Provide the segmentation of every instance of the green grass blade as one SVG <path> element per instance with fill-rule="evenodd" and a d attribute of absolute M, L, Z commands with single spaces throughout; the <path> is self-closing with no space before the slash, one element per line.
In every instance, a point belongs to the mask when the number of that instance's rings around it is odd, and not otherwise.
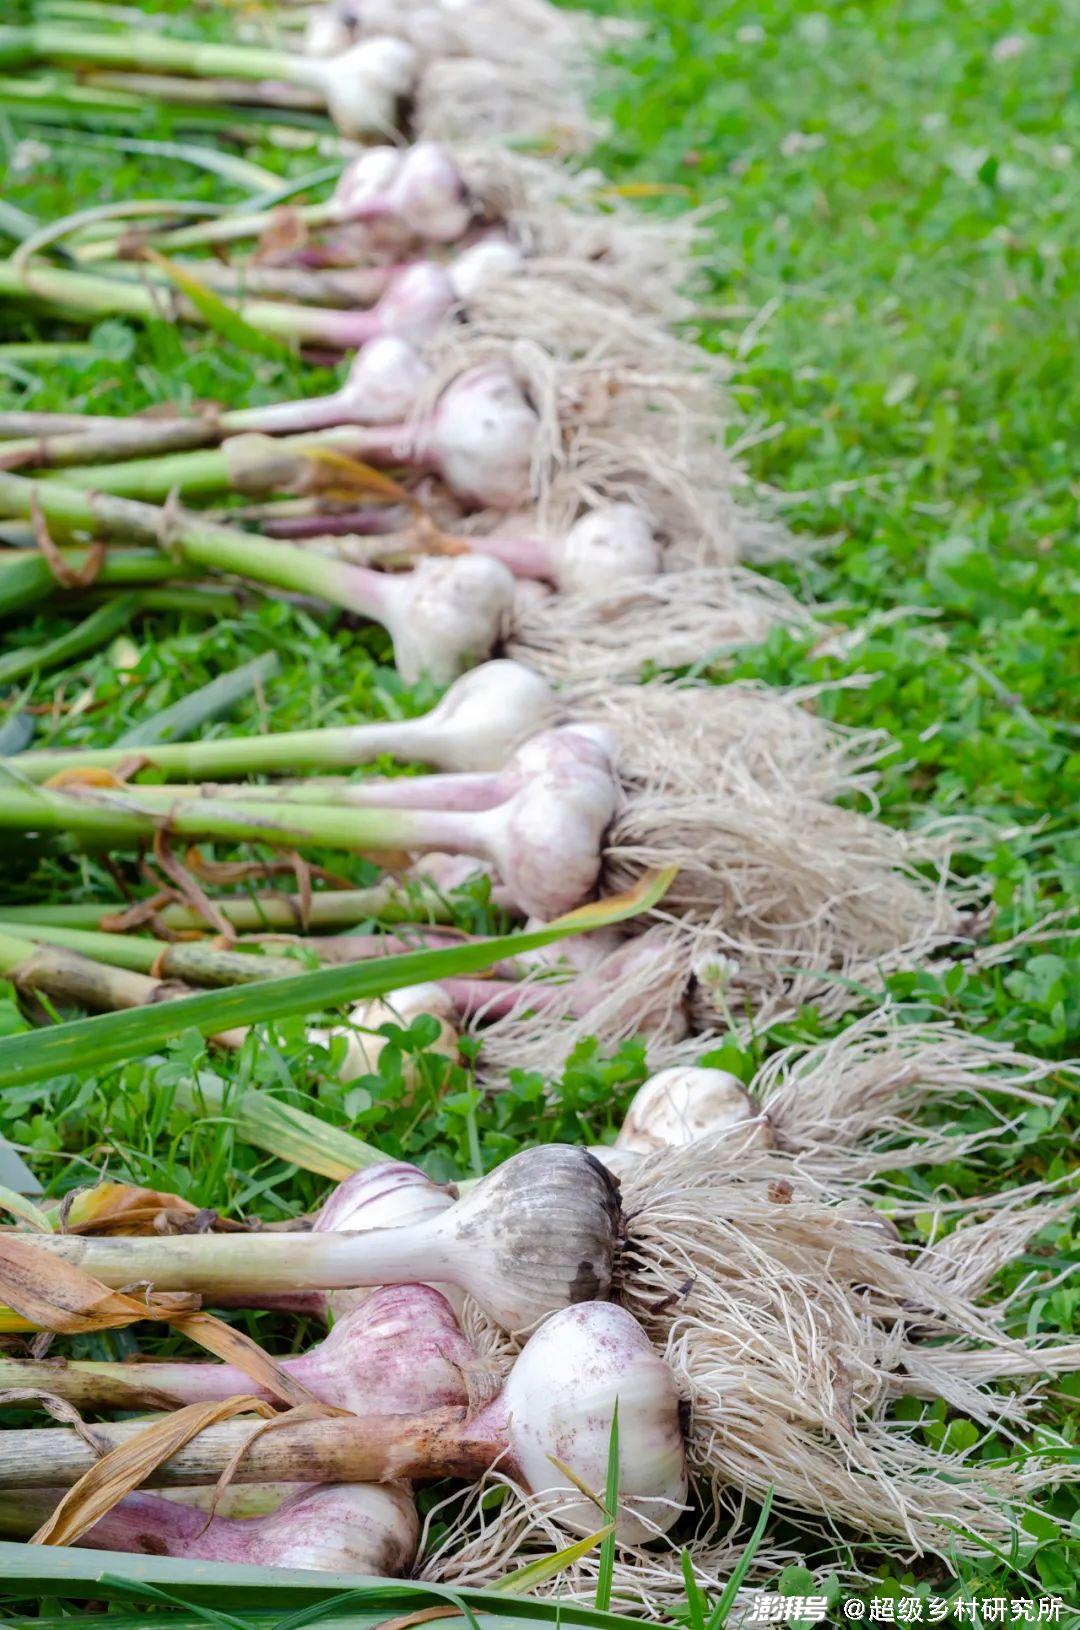
<path fill-rule="evenodd" d="M 597 1610 L 606 1611 L 610 1608 L 614 1571 L 616 1542 L 615 1537 L 615 1525 L 617 1518 L 619 1494 L 619 1406 L 616 1398 L 611 1422 L 605 1490 L 605 1504 L 609 1530 L 601 1545 L 595 1600 Z"/>
<path fill-rule="evenodd" d="M 98 648 L 129 624 L 139 608 L 135 595 L 121 595 L 100 606 L 79 624 L 40 646 L 8 652 L 0 658 L 0 683 L 8 683 L 30 674 L 60 665 Z"/>
<path fill-rule="evenodd" d="M 303 1015 L 382 995 L 396 988 L 477 972 L 502 958 L 555 943 L 564 938 L 627 919 L 656 904 L 670 884 L 671 872 L 650 876 L 632 893 L 582 907 L 543 930 L 529 934 L 504 936 L 438 951 L 411 952 L 368 963 L 301 973 L 294 977 L 252 983 L 245 986 L 184 997 L 174 1001 L 55 1025 L 51 1028 L 0 1038 L 0 1088 L 41 1080 L 60 1073 L 97 1068 L 143 1056 L 189 1028 L 206 1035 L 275 1018 Z"/>
<path fill-rule="evenodd" d="M 774 1497 L 774 1488 L 770 1487 L 766 1494 L 757 1522 L 744 1550 L 709 1618 L 707 1630 L 723 1630 L 739 1590 L 751 1566 L 766 1529 Z"/>
<path fill-rule="evenodd" d="M 482 1630 L 523 1630 L 528 1624 L 567 1630 L 628 1630 L 641 1623 L 573 1601 L 537 1599 L 493 1589 L 450 1589 L 435 1584 L 323 1572 L 131 1555 L 115 1555 L 87 1550 L 0 1542 L 0 1597 L 24 1599 L 46 1596 L 65 1601 L 120 1601 L 126 1608 L 132 1597 L 181 1602 L 188 1610 L 177 1620 L 163 1614 L 160 1622 L 196 1630 L 206 1617 L 191 1615 L 190 1608 L 206 1604 L 219 1615 L 238 1613 L 261 1630 L 282 1630 L 314 1622 L 329 1630 L 375 1626 L 394 1616 L 445 1604 L 457 1608 L 463 1617 L 442 1621 L 449 1630 L 463 1622 L 481 1623 Z M 127 1611 L 119 1622 L 128 1630 L 148 1622 L 146 1614 L 136 1622 Z M 94 1614 L 87 1622 L 107 1628 L 113 1619 Z M 286 1620 L 283 1610 L 294 1610 L 295 1617 Z"/>
<path fill-rule="evenodd" d="M 245 1142 L 305 1170 L 311 1171 L 337 1182 L 367 1166 L 385 1159 L 385 1154 L 346 1131 L 323 1121 L 314 1115 L 256 1088 L 235 1087 L 231 1092 L 222 1085 L 200 1079 L 193 1082 L 179 1082 L 174 1090 L 177 1105 L 201 1113 L 219 1113 L 233 1122 L 237 1135 Z"/>
<path fill-rule="evenodd" d="M 316 187 L 339 180 L 341 173 L 341 163 L 334 163 L 291 179 L 273 178 L 274 186 L 248 199 L 244 205 L 244 210 L 260 210 L 272 208 Z"/>
<path fill-rule="evenodd" d="M 684 1548 L 680 1554 L 680 1563 L 686 1594 L 690 1630 L 707 1630 L 707 1603 L 695 1576 L 692 1560 L 688 1551 Z"/>
<path fill-rule="evenodd" d="M 53 1232 L 53 1226 L 48 1216 L 26 1196 L 0 1184 L 0 1209 L 18 1218 L 32 1230 L 40 1233 L 49 1234 Z"/>
<path fill-rule="evenodd" d="M 507 1575 L 491 1588 L 499 1594 L 513 1594 L 526 1592 L 556 1576 L 585 1556 L 599 1544 L 606 1544 L 614 1534 L 613 1522 L 572 1544 L 522 1567 Z"/>
<path fill-rule="evenodd" d="M 15 710 L 0 725 L 0 758 L 7 758 L 16 756 L 28 748 L 35 734 L 35 720 L 33 715 Z"/>
<path fill-rule="evenodd" d="M 0 1179 L 6 1191 L 16 1193 L 19 1197 L 42 1194 L 42 1185 L 26 1165 L 21 1156 L 4 1138 L 0 1136 Z"/>
<path fill-rule="evenodd" d="M 218 175 L 239 186 L 262 195 L 280 187 L 280 177 L 259 165 L 232 153 L 198 144 L 119 136 L 89 135 L 84 133 L 78 137 L 57 137 L 58 146 L 91 143 L 109 150 L 176 160 Z M 335 178 L 340 172 L 340 165 L 330 172 Z"/>
<path fill-rule="evenodd" d="M 209 722 L 226 714 L 260 686 L 276 678 L 281 670 L 280 658 L 273 652 L 268 652 L 229 672 L 223 674 L 150 719 L 139 722 L 117 738 L 116 746 L 147 746 L 169 741 L 186 740 Z"/>
<path fill-rule="evenodd" d="M 294 360 L 292 350 L 280 341 L 248 323 L 237 311 L 199 279 L 189 268 L 182 267 L 156 251 L 147 250 L 147 256 L 187 299 L 209 329 L 216 333 L 243 352 L 289 362 Z"/>
<path fill-rule="evenodd" d="M 17 550 L 18 559 L 0 559 L 0 617 L 17 613 L 59 591 L 59 585 L 45 558 L 37 550 Z M 191 569 L 164 556 L 159 551 L 125 548 L 110 550 L 95 580 L 97 586 L 162 582 L 196 576 Z M 88 555 L 86 549 L 63 549 L 64 561 L 76 572 L 85 565 Z"/>

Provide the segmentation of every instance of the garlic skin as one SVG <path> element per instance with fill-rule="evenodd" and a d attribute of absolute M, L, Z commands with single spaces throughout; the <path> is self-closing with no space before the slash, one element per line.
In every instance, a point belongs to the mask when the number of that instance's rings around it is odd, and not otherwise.
<path fill-rule="evenodd" d="M 745 1147 L 769 1147 L 772 1142 L 771 1126 L 736 1076 L 724 1070 L 702 1067 L 678 1066 L 657 1073 L 640 1087 L 631 1104 L 615 1141 L 616 1150 L 640 1155 L 685 1146 L 701 1138 L 727 1132 L 739 1137 Z"/>
<path fill-rule="evenodd" d="M 392 1024 L 407 1028 L 414 1018 L 426 1013 L 439 1021 L 439 1034 L 427 1050 L 451 1059 L 457 1058 L 460 1036 L 454 1022 L 454 1007 L 445 991 L 437 984 L 423 984 L 391 991 L 382 999 L 358 1004 L 350 1010 L 350 1025 L 357 1028 L 335 1027 L 328 1030 L 308 1030 L 308 1038 L 328 1047 L 333 1038 L 345 1037 L 346 1054 L 336 1074 L 341 1081 L 349 1082 L 369 1074 L 378 1074 L 380 1055 L 391 1042 L 377 1031 L 381 1025 Z M 413 1089 L 418 1079 L 414 1059 L 407 1055 L 403 1062 L 406 1085 Z"/>
<path fill-rule="evenodd" d="M 267 1514 L 240 1519 L 222 1516 L 207 1519 L 201 1511 L 155 1495 L 136 1493 L 123 1498 L 76 1543 L 92 1548 L 247 1564 L 269 1569 L 294 1568 L 397 1577 L 411 1569 L 419 1540 L 419 1522 L 411 1492 L 401 1484 L 357 1484 L 305 1487 Z"/>
<path fill-rule="evenodd" d="M 412 90 L 420 64 L 417 53 L 403 41 L 387 36 L 379 36 L 361 41 L 333 58 L 313 58 L 301 64 L 304 80 L 323 92 L 332 121 L 341 134 L 356 138 L 395 129 L 399 100 Z"/>
<path fill-rule="evenodd" d="M 411 1492 L 400 1484 L 325 1485 L 286 1501 L 271 1515 L 240 1521 L 235 1536 L 235 1561 L 260 1562 L 267 1567 L 358 1573 L 384 1577 L 399 1577 L 411 1570 L 419 1541 L 419 1519 Z M 200 1541 L 195 1540 L 186 1555 L 198 1556 Z M 259 1534 L 247 1532 L 259 1524 Z"/>
<path fill-rule="evenodd" d="M 418 1414 L 428 1410 L 457 1407 L 469 1404 L 467 1377 L 476 1366 L 476 1354 L 459 1329 L 453 1307 L 439 1291 L 425 1284 L 409 1284 L 374 1288 L 360 1306 L 338 1317 L 323 1341 L 298 1358 L 283 1361 L 283 1366 L 320 1400 L 358 1415 Z"/>
<path fill-rule="evenodd" d="M 468 231 L 474 208 L 460 171 L 446 149 L 436 142 L 419 142 L 406 150 L 386 146 L 370 149 L 349 164 L 338 181 L 332 198 L 337 218 L 342 221 L 367 221 L 384 229 L 375 236 L 402 244 L 411 239 L 441 245 L 456 242 Z"/>
<path fill-rule="evenodd" d="M 622 502 L 596 508 L 579 519 L 564 536 L 551 544 L 557 584 L 562 592 L 593 594 L 607 592 L 627 580 L 655 577 L 661 569 L 661 551 L 648 520 L 641 510 L 631 503 Z"/>
<path fill-rule="evenodd" d="M 353 42 L 353 32 L 348 23 L 333 6 L 319 7 L 311 12 L 302 35 L 302 50 L 306 56 L 324 58 L 335 57 L 347 50 Z"/>
<path fill-rule="evenodd" d="M 331 201 L 337 218 L 345 223 L 372 205 L 381 205 L 384 197 L 402 168 L 404 156 L 400 149 L 386 144 L 369 148 L 345 166 L 333 190 Z"/>
<path fill-rule="evenodd" d="M 429 713 L 409 722 L 411 756 L 453 773 L 500 771 L 521 742 L 550 725 L 555 714 L 555 692 L 549 681 L 512 659 L 495 659 L 470 670 L 453 683 Z"/>
<path fill-rule="evenodd" d="M 420 882 L 426 881 L 442 892 L 450 892 L 461 887 L 478 876 L 488 876 L 494 881 L 492 867 L 481 858 L 438 851 L 430 851 L 418 857 L 408 870 L 408 877 Z"/>
<path fill-rule="evenodd" d="M 454 1205 L 456 1196 L 450 1189 L 435 1183 L 418 1168 L 405 1162 L 387 1160 L 357 1171 L 335 1187 L 313 1220 L 313 1232 L 349 1232 L 397 1226 L 439 1216 Z"/>
<path fill-rule="evenodd" d="M 215 1502 L 215 1488 L 211 1485 L 180 1486 L 155 1491 L 160 1498 L 210 1514 L 212 1508 L 216 1515 L 242 1520 L 252 1517 L 261 1516 L 278 1509 L 284 1500 L 307 1491 L 311 1485 L 294 1482 L 247 1484 L 231 1483 Z"/>
<path fill-rule="evenodd" d="M 420 260 L 398 273 L 377 305 L 377 315 L 385 333 L 413 344 L 420 344 L 431 338 L 457 303 L 458 297 L 455 287 L 446 270 L 432 262 Z"/>
<path fill-rule="evenodd" d="M 616 1398 L 619 1417 L 619 1508 L 615 1535 L 624 1544 L 640 1544 L 672 1527 L 686 1505 L 687 1483 L 679 1397 L 672 1372 L 629 1312 L 609 1302 L 589 1302 L 554 1314 L 530 1337 L 493 1408 L 505 1411 L 513 1460 L 530 1490 L 537 1495 L 567 1486 L 549 1457 L 555 1453 L 590 1489 L 602 1493 L 606 1483 L 611 1426 Z M 565 1493 L 556 1506 L 558 1523 L 582 1535 L 595 1531 L 599 1520 L 595 1505 L 582 1497 L 565 1502 Z"/>
<path fill-rule="evenodd" d="M 419 1168 L 403 1162 L 387 1161 L 358 1171 L 337 1185 L 313 1220 L 313 1232 L 348 1232 L 409 1225 L 439 1216 L 456 1203 L 453 1191 L 432 1181 Z M 324 1294 L 323 1316 L 339 1319 L 367 1302 L 376 1292 L 368 1288 L 332 1291 Z M 436 1284 L 430 1287 L 442 1295 L 459 1316 L 465 1296 L 454 1284 Z"/>
<path fill-rule="evenodd" d="M 427 242 L 445 244 L 457 242 L 469 227 L 475 209 L 461 173 L 451 156 L 441 144 L 428 141 L 415 143 L 406 153 L 390 187 L 389 204 L 412 236 Z"/>
<path fill-rule="evenodd" d="M 345 382 L 334 398 L 341 408 L 343 420 L 374 425 L 399 423 L 411 413 L 421 392 L 430 378 L 431 370 L 408 340 L 395 333 L 371 340 L 357 352 Z"/>
<path fill-rule="evenodd" d="M 565 729 L 543 733 L 523 748 L 517 760 L 531 773 L 520 791 L 504 803 L 472 817 L 482 841 L 484 857 L 494 862 L 498 875 L 525 914 L 548 921 L 582 904 L 594 892 L 600 873 L 603 838 L 619 806 L 620 790 L 603 733 L 597 737 L 587 730 Z"/>
<path fill-rule="evenodd" d="M 444 558 L 425 557 L 400 577 L 388 576 L 384 586 L 385 624 L 392 637 L 397 670 L 408 683 L 426 674 L 437 683 L 448 683 L 468 668 L 488 658 L 501 639 L 513 601 L 515 580 L 509 570 L 498 562 L 482 556 L 461 555 Z"/>
<path fill-rule="evenodd" d="M 488 1175 L 431 1225 L 430 1258 L 434 1278 L 443 1262 L 452 1267 L 454 1282 L 475 1298 L 498 1326 L 512 1334 L 527 1331 L 546 1315 L 576 1303 L 607 1298 L 611 1292 L 622 1221 L 617 1182 L 583 1147 L 555 1144 L 521 1151 Z"/>
<path fill-rule="evenodd" d="M 628 1177 L 636 1167 L 641 1156 L 636 1152 L 607 1145 L 589 1146 L 589 1151 L 599 1163 L 618 1180 Z"/>
<path fill-rule="evenodd" d="M 594 930 L 529 952 L 519 953 L 513 960 L 523 968 L 550 969 L 567 969 L 579 974 L 593 972 L 611 955 L 624 945 L 623 935 L 615 928 Z M 530 916 L 523 925 L 526 934 L 542 930 L 547 925 L 539 919 Z"/>
<path fill-rule="evenodd" d="M 497 280 L 514 276 L 525 264 L 524 252 L 507 238 L 496 234 L 491 234 L 457 255 L 448 268 L 450 280 L 459 299 L 466 300 L 475 295 L 486 285 Z"/>
<path fill-rule="evenodd" d="M 531 493 L 533 461 L 540 421 L 508 369 L 496 365 L 470 368 L 457 377 L 440 396 L 424 451 L 455 495 L 482 508 L 509 510 L 527 503 Z"/>

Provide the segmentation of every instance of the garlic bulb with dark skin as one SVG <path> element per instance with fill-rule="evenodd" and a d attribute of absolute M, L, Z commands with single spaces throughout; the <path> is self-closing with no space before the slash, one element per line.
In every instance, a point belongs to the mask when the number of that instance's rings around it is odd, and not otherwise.
<path fill-rule="evenodd" d="M 514 1334 L 529 1331 L 546 1315 L 570 1305 L 611 1296 L 623 1227 L 618 1185 L 593 1156 L 578 1146 L 554 1144 L 520 1151 L 439 1216 L 415 1225 L 345 1235 L 273 1233 L 230 1235 L 101 1238 L 52 1234 L 35 1239 L 34 1248 L 63 1257 L 113 1287 L 146 1281 L 159 1290 L 197 1290 L 211 1301 L 229 1296 L 334 1289 L 425 1280 L 454 1283 L 469 1294 L 499 1327 Z"/>
<path fill-rule="evenodd" d="M 397 1578 L 411 1570 L 419 1539 L 419 1522 L 411 1493 L 405 1486 L 393 1483 L 347 1484 L 303 1487 L 268 1514 L 244 1518 L 206 1515 L 204 1511 L 158 1496 L 139 1492 L 126 1496 L 74 1543 L 92 1549 L 252 1565 L 265 1569 L 306 1569 Z M 0 1532 L 26 1535 L 50 1516 L 64 1493 L 62 1489 L 23 1489 L 0 1495 Z"/>

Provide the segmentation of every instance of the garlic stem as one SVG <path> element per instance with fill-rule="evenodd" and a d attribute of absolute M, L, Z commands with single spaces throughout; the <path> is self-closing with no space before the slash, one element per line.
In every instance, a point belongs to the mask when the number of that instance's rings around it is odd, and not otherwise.
<path fill-rule="evenodd" d="M 6 29 L 1 42 L 10 50 L 21 48 L 28 59 L 73 64 L 82 68 L 101 67 L 208 78 L 226 76 L 254 83 L 252 100 L 259 100 L 257 88 L 260 81 L 305 85 L 319 91 L 340 131 L 351 137 L 391 130 L 398 98 L 410 89 L 417 67 L 416 53 L 401 40 L 378 36 L 352 46 L 333 59 L 309 58 L 289 52 L 257 49 L 248 44 L 238 45 L 172 39 L 145 31 L 95 34 L 42 23 L 23 29 Z"/>
<path fill-rule="evenodd" d="M 195 1289 L 212 1299 L 252 1291 L 289 1292 L 436 1280 L 459 1285 L 504 1329 L 523 1332 L 553 1310 L 610 1295 L 621 1220 L 617 1185 L 586 1150 L 572 1146 L 554 1145 L 519 1152 L 444 1213 L 423 1223 L 350 1235 L 286 1234 L 112 1238 L 45 1235 L 34 1246 L 73 1262 L 112 1287 L 148 1280 L 161 1290 Z"/>
<path fill-rule="evenodd" d="M 414 572 L 396 579 L 183 514 L 170 518 L 151 506 L 105 495 L 100 489 L 88 491 L 56 480 L 35 483 L 8 472 L 0 472 L 0 512 L 27 516 L 36 499 L 46 520 L 70 528 L 92 527 L 109 535 L 151 542 L 190 563 L 244 575 L 279 588 L 316 595 L 366 618 L 384 623 L 392 637 L 401 673 L 411 681 L 427 671 L 437 682 L 447 682 L 464 669 L 487 657 L 500 636 L 513 596 L 513 579 L 498 563 L 466 557 L 422 561 Z M 218 479 L 215 462 L 226 455 L 215 452 L 183 456 L 203 460 L 201 481 L 209 468 L 212 486 Z M 141 461 L 161 469 L 177 460 Z M 145 475 L 138 462 L 119 469 Z"/>
<path fill-rule="evenodd" d="M 328 452 L 378 464 L 387 463 L 437 473 L 456 496 L 478 506 L 508 511 L 528 501 L 531 493 L 532 466 L 540 420 L 507 367 L 496 365 L 467 369 L 446 386 L 430 415 L 374 425 L 343 424 L 318 433 L 286 437 L 274 442 L 233 438 L 219 449 L 113 463 L 66 466 L 63 481 L 68 485 L 140 500 L 162 500 L 174 492 L 182 496 L 205 495 L 233 489 L 252 494 L 319 486 L 319 454 Z M 350 344 L 344 326 L 333 343 Z M 0 264 L 0 293 L 5 292 L 4 269 Z"/>
<path fill-rule="evenodd" d="M 332 771 L 367 764 L 384 755 L 432 764 L 449 772 L 499 771 L 519 743 L 548 724 L 554 711 L 554 693 L 549 683 L 520 663 L 506 659 L 485 663 L 457 678 L 430 712 L 412 719 L 203 741 L 154 744 L 139 752 L 149 767 L 170 777 L 215 780 L 253 773 Z M 72 766 L 112 768 L 131 758 L 131 748 L 122 747 L 29 751 L 19 755 L 18 770 L 26 778 L 39 783 Z"/>
<path fill-rule="evenodd" d="M 367 224 L 376 240 L 390 229 L 402 240 L 441 244 L 456 242 L 466 232 L 474 212 L 464 180 L 449 153 L 437 142 L 420 142 L 407 149 L 384 147 L 370 149 L 350 162 L 343 171 L 330 201 L 294 208 L 299 222 L 311 230 L 330 225 Z M 168 254 L 182 249 L 261 236 L 274 219 L 274 210 L 236 212 L 197 225 L 141 235 L 139 241 L 151 242 Z M 116 253 L 118 239 L 102 244 L 90 244 L 79 251 L 79 258 L 89 262 Z"/>

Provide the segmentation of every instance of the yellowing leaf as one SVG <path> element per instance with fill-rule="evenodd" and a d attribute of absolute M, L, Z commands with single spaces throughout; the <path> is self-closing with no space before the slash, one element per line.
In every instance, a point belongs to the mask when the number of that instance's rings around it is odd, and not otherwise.
<path fill-rule="evenodd" d="M 206 325 L 242 350 L 278 359 L 291 358 L 292 352 L 286 345 L 248 323 L 243 316 L 200 280 L 189 268 L 180 266 L 152 248 L 144 248 L 143 255 L 161 270 L 184 296 Z"/>
<path fill-rule="evenodd" d="M 0 1237 L 0 1298 L 34 1326 L 61 1334 L 78 1334 L 126 1326 L 144 1319 L 169 1322 L 173 1318 L 199 1310 L 200 1298 L 190 1293 L 147 1291 L 137 1298 L 109 1288 L 63 1259 L 41 1250 L 25 1236 L 8 1232 Z"/>
<path fill-rule="evenodd" d="M 294 1405 L 317 1403 L 312 1394 L 246 1335 L 200 1309 L 200 1298 L 193 1293 L 142 1291 L 137 1296 L 111 1289 L 72 1263 L 39 1248 L 23 1235 L 12 1233 L 0 1236 L 0 1297 L 37 1328 L 60 1334 L 77 1334 L 122 1327 L 146 1320 L 169 1323 L 215 1356 L 240 1369 L 279 1400 Z"/>
<path fill-rule="evenodd" d="M 645 872 L 631 888 L 621 893 L 588 903 L 556 919 L 548 925 L 550 929 L 584 931 L 608 926 L 651 909 L 658 904 L 671 886 L 679 869 L 672 866 L 658 871 Z"/>
<path fill-rule="evenodd" d="M 35 1232 L 48 1234 L 52 1232 L 52 1224 L 47 1214 L 25 1196 L 16 1193 L 4 1185 L 0 1185 L 0 1209 L 11 1213 Z"/>
<path fill-rule="evenodd" d="M 106 1455 L 69 1489 L 50 1517 L 31 1538 L 31 1544 L 65 1545 L 74 1543 L 131 1491 L 141 1485 L 154 1470 L 186 1445 L 205 1428 L 249 1411 L 268 1417 L 271 1407 L 256 1398 L 244 1396 L 222 1401 L 189 1405 L 150 1423 L 143 1431 Z"/>

